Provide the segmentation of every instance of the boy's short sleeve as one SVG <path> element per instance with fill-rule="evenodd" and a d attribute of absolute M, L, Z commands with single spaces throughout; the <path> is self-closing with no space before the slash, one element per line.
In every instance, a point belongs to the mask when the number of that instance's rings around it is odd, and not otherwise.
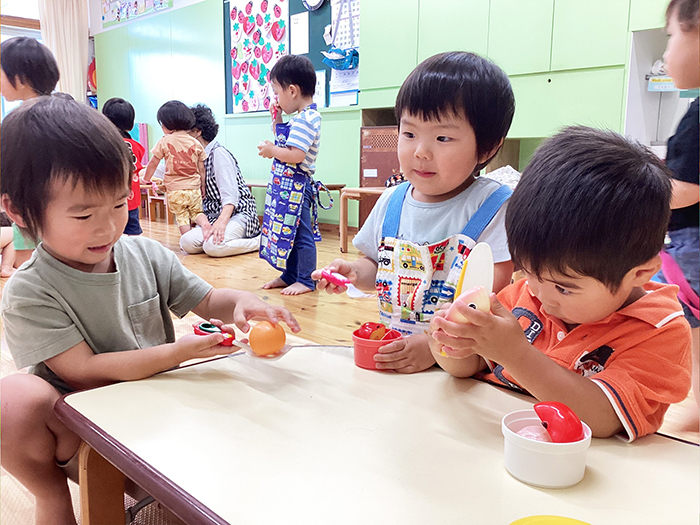
<path fill-rule="evenodd" d="M 663 329 L 658 330 L 625 352 L 616 351 L 603 371 L 591 376 L 591 380 L 597 384 L 608 398 L 623 426 L 628 442 L 658 430 L 670 404 L 681 402 L 686 398 L 691 387 L 691 348 L 687 322 L 680 317 Z"/>
<path fill-rule="evenodd" d="M 695 99 L 680 122 L 675 134 L 668 141 L 668 150 L 666 158 L 667 165 L 672 172 L 675 179 L 697 185 L 699 180 L 699 170 L 698 161 L 700 153 L 699 131 L 700 127 L 699 120 L 700 113 L 698 99 Z"/>
<path fill-rule="evenodd" d="M 163 159 L 167 152 L 167 147 L 165 141 L 165 137 L 162 137 L 151 150 L 151 154 L 158 159 Z"/>
<path fill-rule="evenodd" d="M 307 153 L 312 146 L 320 133 L 320 127 L 321 121 L 320 114 L 316 111 L 307 111 L 302 112 L 290 121 L 289 135 L 286 142 L 286 146 L 299 149 Z"/>
<path fill-rule="evenodd" d="M 186 268 L 180 261 L 175 254 L 158 243 L 157 250 L 161 252 L 158 259 L 160 261 L 154 270 L 161 271 L 158 266 L 162 266 L 162 273 L 168 276 L 167 281 L 163 279 L 163 286 L 167 285 L 167 291 L 164 290 L 168 298 L 167 304 L 170 311 L 181 318 L 196 307 L 214 287 Z"/>
<path fill-rule="evenodd" d="M 382 228 L 390 196 L 395 190 L 391 188 L 382 193 L 363 225 L 355 236 L 352 242 L 355 247 L 366 256 L 376 262 L 378 261 L 378 251 L 381 240 L 382 232 Z"/>
<path fill-rule="evenodd" d="M 53 301 L 49 298 L 42 298 L 30 293 L 31 297 L 16 306 L 11 306 L 3 310 L 3 320 L 6 341 L 16 366 L 19 369 L 30 366 L 55 356 L 79 344 L 84 338 L 73 321 L 68 314 L 61 306 L 58 301 Z"/>

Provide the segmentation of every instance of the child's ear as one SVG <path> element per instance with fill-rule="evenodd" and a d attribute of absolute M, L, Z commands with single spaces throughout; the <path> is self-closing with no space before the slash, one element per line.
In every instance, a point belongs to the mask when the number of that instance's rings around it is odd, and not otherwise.
<path fill-rule="evenodd" d="M 632 278 L 631 284 L 636 287 L 645 285 L 661 268 L 661 258 L 659 254 L 644 263 L 630 270 L 631 280 Z"/>
<path fill-rule="evenodd" d="M 488 152 L 484 153 L 478 160 L 478 164 L 481 164 L 491 159 L 495 156 L 499 149 L 503 145 L 505 138 L 502 138 L 500 142 L 493 148 Z"/>
<path fill-rule="evenodd" d="M 20 227 L 25 228 L 26 224 L 19 212 L 12 202 L 7 194 L 3 194 L 0 199 L 2 207 L 5 211 L 10 219 Z"/>
<path fill-rule="evenodd" d="M 290 84 L 288 87 L 290 94 L 291 98 L 295 98 L 300 92 L 300 89 L 298 85 Z"/>

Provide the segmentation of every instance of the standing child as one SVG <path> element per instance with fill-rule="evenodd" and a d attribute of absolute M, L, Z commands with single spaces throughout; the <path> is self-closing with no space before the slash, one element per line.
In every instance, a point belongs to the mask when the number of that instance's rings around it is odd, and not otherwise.
<path fill-rule="evenodd" d="M 121 137 L 105 117 L 83 104 L 44 97 L 14 110 L 3 122 L 0 141 L 1 203 L 13 220 L 42 240 L 30 261 L 17 271 L 4 287 L 0 309 L 7 343 L 18 368 L 33 366 L 31 373 L 8 376 L 0 381 L 2 406 L 1 461 L 4 468 L 36 496 L 36 524 L 76 524 L 63 468 L 75 455 L 81 440 L 57 420 L 52 407 L 62 393 L 143 378 L 171 368 L 187 360 L 230 353 L 232 348 L 221 346 L 223 335 L 185 335 L 176 341 L 170 312 L 180 317 L 191 311 L 231 332 L 225 324 L 233 322 L 245 332 L 252 317 L 286 322 L 296 333 L 300 327 L 286 309 L 269 305 L 250 293 L 226 289 L 216 289 L 182 266 L 175 254 L 150 238 L 122 236 L 128 217 L 126 201 L 129 194 L 132 160 Z M 39 163 L 35 152 L 41 151 Z"/>
<path fill-rule="evenodd" d="M 131 193 L 127 201 L 129 218 L 124 231 L 125 235 L 140 235 L 142 231 L 139 219 L 139 210 L 141 203 L 140 174 L 143 167 L 141 160 L 145 153 L 145 148 L 138 142 L 132 139 L 129 131 L 134 128 L 135 112 L 133 106 L 124 99 L 115 97 L 106 101 L 102 109 L 102 113 L 116 126 L 130 150 L 133 166 Z"/>
<path fill-rule="evenodd" d="M 440 365 L 455 376 L 466 377 L 482 372 L 483 378 L 500 386 L 525 391 L 541 401 L 559 401 L 569 406 L 591 429 L 595 437 L 607 437 L 622 431 L 630 441 L 658 430 L 669 405 L 685 399 L 690 388 L 691 348 L 689 328 L 676 297 L 677 287 L 649 281 L 661 266 L 660 252 L 670 214 L 671 183 L 669 171 L 651 151 L 612 132 L 572 126 L 545 142 L 536 152 L 515 189 L 506 214 L 506 228 L 511 255 L 526 277 L 491 296 L 491 313 L 478 312 L 461 303 L 452 304 L 470 323 L 449 322 L 444 308 L 431 320 L 432 348 Z"/>
<path fill-rule="evenodd" d="M 668 234 L 671 242 L 666 245 L 662 269 L 664 280 L 680 286 L 679 297 L 683 304 L 686 318 L 691 326 L 693 345 L 693 388 L 696 401 L 700 405 L 700 346 L 699 342 L 700 324 L 698 317 L 700 285 L 700 231 L 699 210 L 700 136 L 699 103 L 696 97 L 679 124 L 675 134 L 668 141 L 666 163 L 673 175 L 673 198 L 671 203 L 672 211 Z M 700 87 L 700 2 L 696 0 L 672 0 L 668 6 L 666 14 L 669 38 L 664 56 L 665 68 L 677 87 L 683 89 L 692 89 Z M 699 416 L 697 406 L 689 416 L 687 426 L 697 432 Z"/>
<path fill-rule="evenodd" d="M 49 49 L 32 37 L 15 37 L 4 41 L 0 46 L 0 90 L 3 96 L 8 102 L 29 100 L 39 96 L 51 94 L 60 78 L 57 62 Z M 15 252 L 15 265 L 19 266 L 30 258 L 36 246 L 26 233 L 13 223 L 13 245 Z"/>
<path fill-rule="evenodd" d="M 396 115 L 399 122 L 398 154 L 401 170 L 409 181 L 384 191 L 353 243 L 366 257 L 353 262 L 336 259 L 327 268 L 347 276 L 356 286 L 365 289 L 377 288 L 378 293 L 380 321 L 409 336 L 381 348 L 375 359 L 377 368 L 407 373 L 418 372 L 436 364 L 429 348 L 428 323 L 440 304 L 452 300 L 463 263 L 477 241 L 489 243 L 493 252 L 495 264 L 494 288 L 498 291 L 510 282 L 513 266 L 510 260 L 504 226 L 505 202 L 512 192 L 505 185 L 477 175 L 495 155 L 505 139 L 514 114 L 514 98 L 508 78 L 493 62 L 472 53 L 452 52 L 434 56 L 421 63 L 403 83 L 396 101 Z M 318 286 L 337 293 L 345 290 L 322 279 Z M 313 276 L 322 278 L 318 270 Z"/>
<path fill-rule="evenodd" d="M 164 185 L 166 189 L 169 209 L 174 214 L 181 234 L 185 233 L 191 229 L 193 223 L 200 225 L 207 236 L 211 227 L 207 218 L 203 213 L 202 200 L 204 192 L 203 184 L 205 175 L 204 160 L 206 156 L 200 143 L 188 133 L 195 126 L 195 118 L 190 108 L 181 102 L 173 100 L 165 103 L 158 109 L 157 118 L 165 134 L 151 151 L 152 156 L 146 168 L 143 181 L 150 183 L 161 159 L 165 159 Z"/>
<path fill-rule="evenodd" d="M 292 55 L 284 55 L 271 70 L 271 84 L 277 100 L 270 108 L 275 129 L 275 144 L 266 141 L 258 147 L 260 156 L 273 159 L 272 173 L 267 191 L 260 249 L 260 256 L 282 271 L 282 275 L 263 285 L 264 289 L 283 287 L 282 295 L 297 295 L 313 291 L 316 287 L 311 275 L 316 266 L 316 243 L 320 238 L 316 216 L 316 184 L 313 179 L 320 138 L 321 116 L 313 102 L 316 80 L 314 67 L 308 58 Z M 288 114 L 297 113 L 287 124 L 282 123 L 282 111 Z"/>

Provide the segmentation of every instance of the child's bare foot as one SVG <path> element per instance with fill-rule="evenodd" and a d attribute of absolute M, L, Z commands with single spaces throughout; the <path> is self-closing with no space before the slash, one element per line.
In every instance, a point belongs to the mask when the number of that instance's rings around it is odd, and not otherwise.
<path fill-rule="evenodd" d="M 288 286 L 286 282 L 279 277 L 278 277 L 270 281 L 262 286 L 263 289 L 284 288 Z"/>
<path fill-rule="evenodd" d="M 282 295 L 298 295 L 306 293 L 312 292 L 313 290 L 300 283 L 295 283 L 283 289 L 281 292 Z"/>
<path fill-rule="evenodd" d="M 15 268 L 11 268 L 8 270 L 7 270 L 3 268 L 3 269 L 0 270 L 0 278 L 7 278 L 11 276 L 16 271 Z"/>

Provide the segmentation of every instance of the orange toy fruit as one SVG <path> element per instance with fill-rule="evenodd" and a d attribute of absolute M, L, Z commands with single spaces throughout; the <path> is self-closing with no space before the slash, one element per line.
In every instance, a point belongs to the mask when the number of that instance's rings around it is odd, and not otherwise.
<path fill-rule="evenodd" d="M 275 354 L 281 351 L 286 342 L 286 335 L 284 329 L 278 324 L 274 324 L 269 321 L 261 321 L 252 328 L 249 334 L 249 344 L 252 349 L 257 355 L 264 356 Z"/>

